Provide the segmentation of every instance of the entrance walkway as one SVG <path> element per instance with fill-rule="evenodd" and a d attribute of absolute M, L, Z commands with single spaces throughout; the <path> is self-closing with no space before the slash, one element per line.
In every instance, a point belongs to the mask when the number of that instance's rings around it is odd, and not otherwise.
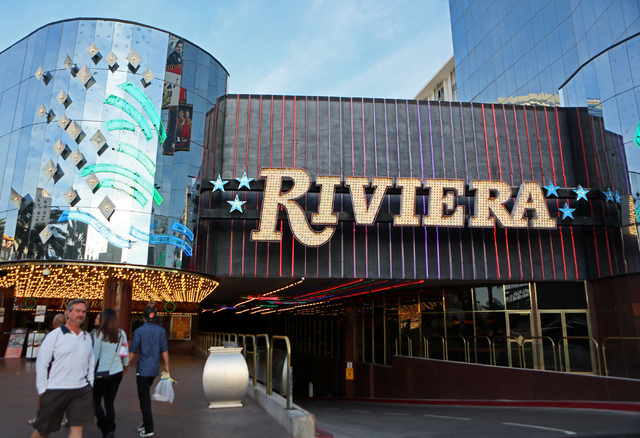
<path fill-rule="evenodd" d="M 170 357 L 171 375 L 177 382 L 175 389 L 176 396 L 173 404 L 153 402 L 153 408 L 156 437 L 261 438 L 288 438 L 289 434 L 264 411 L 249 398 L 245 396 L 242 408 L 222 409 L 210 409 L 202 387 L 202 372 L 205 361 L 195 356 L 181 356 L 175 355 Z M 28 361 L 24 359 L 0 359 L 0 435 L 4 438 L 28 438 L 34 429 L 26 423 L 28 419 L 34 417 L 36 412 L 37 394 L 35 386 L 35 361 Z M 141 421 L 135 381 L 135 369 L 133 368 L 124 376 L 116 401 L 116 437 L 133 438 L 138 436 L 137 428 Z M 95 425 L 85 429 L 84 438 L 101 438 L 101 433 Z M 69 428 L 63 427 L 60 432 L 54 433 L 51 437 L 67 437 Z"/>

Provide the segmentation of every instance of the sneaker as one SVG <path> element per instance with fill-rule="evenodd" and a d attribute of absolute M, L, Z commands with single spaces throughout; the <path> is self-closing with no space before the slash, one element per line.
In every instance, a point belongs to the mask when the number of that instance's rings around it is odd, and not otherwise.
<path fill-rule="evenodd" d="M 139 426 L 137 430 L 139 431 L 137 432 L 141 432 L 145 430 L 144 422 L 143 424 L 142 422 L 140 426 Z"/>
<path fill-rule="evenodd" d="M 154 436 L 154 432 L 152 432 L 146 433 L 145 430 L 142 430 L 140 433 L 140 437 L 150 437 Z"/>

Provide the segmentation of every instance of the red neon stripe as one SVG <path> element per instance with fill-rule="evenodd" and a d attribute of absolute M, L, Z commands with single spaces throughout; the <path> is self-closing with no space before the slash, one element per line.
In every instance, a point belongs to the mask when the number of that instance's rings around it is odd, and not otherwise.
<path fill-rule="evenodd" d="M 305 97 L 305 156 L 305 169 L 307 169 L 308 142 L 308 97 Z M 307 277 L 307 255 L 308 247 L 304 246 L 304 262 L 303 266 L 304 270 L 304 276 Z M 308 205 L 308 194 L 305 194 L 305 205 Z"/>
<path fill-rule="evenodd" d="M 282 277 L 282 268 L 283 250 L 283 246 L 282 241 L 279 245 L 279 276 Z M 280 223 L 280 229 L 282 233 L 284 229 L 284 227 L 283 220 L 281 220 Z"/>
<path fill-rule="evenodd" d="M 503 109 L 503 115 L 505 134 L 507 145 L 508 161 L 509 165 L 510 181 L 510 185 L 513 186 L 513 174 L 511 153 L 509 135 L 507 124 L 506 113 L 506 109 L 504 105 L 502 105 Z M 512 278 L 511 264 L 507 228 L 504 229 L 505 237 L 507 258 L 508 264 L 509 278 Z M 497 125 L 496 127 L 496 146 L 497 144 Z M 518 254 L 520 258 L 520 255 L 518 250 Z M 519 247 L 519 240 L 518 245 Z M 495 118 L 495 112 L 494 115 Z"/>
<path fill-rule="evenodd" d="M 533 170 L 532 157 L 531 153 L 530 140 L 528 129 L 528 125 L 526 111 L 526 107 L 523 107 L 523 116 L 525 124 L 525 130 L 527 141 L 527 146 L 529 159 L 530 171 L 531 180 L 534 181 Z M 531 232 L 528 232 L 527 235 L 529 251 L 530 262 L 531 278 L 534 279 L 534 268 L 533 263 L 531 241 Z M 544 279 L 544 267 L 541 272 Z M 540 266 L 543 266 L 542 262 Z"/>
<path fill-rule="evenodd" d="M 237 154 L 238 129 L 239 107 L 239 94 L 237 98 L 236 109 L 235 128 L 234 149 L 233 175 L 235 178 L 236 174 Z"/>
<path fill-rule="evenodd" d="M 281 146 L 281 167 L 285 166 L 284 162 L 285 150 L 285 96 L 283 96 L 282 99 L 282 125 Z"/>
<path fill-rule="evenodd" d="M 231 220 L 231 226 L 230 241 L 229 260 L 229 276 L 233 275 L 232 274 L 232 264 L 233 244 L 233 226 L 234 220 Z"/>
<path fill-rule="evenodd" d="M 363 148 L 364 174 L 367 175 L 367 155 L 366 148 L 365 121 L 364 98 L 362 98 L 361 106 L 362 110 L 362 126 Z M 365 237 L 365 277 L 368 278 L 368 269 L 369 265 L 368 256 L 368 227 L 364 227 Z M 354 232 L 355 234 L 355 227 Z"/>
<path fill-rule="evenodd" d="M 496 145 L 497 158 L 498 162 L 499 170 L 499 181 L 503 181 L 502 175 L 501 164 L 500 152 L 499 148 L 498 135 L 497 131 L 498 129 L 496 119 L 495 109 L 495 105 L 493 103 L 492 106 L 492 112 L 494 127 L 494 133 Z"/>
<path fill-rule="evenodd" d="M 544 164 L 542 156 L 542 149 L 540 139 L 539 125 L 538 123 L 537 112 L 534 108 L 534 117 L 536 129 L 536 133 L 539 155 L 541 172 L 543 181 L 544 181 Z M 552 260 L 552 265 L 553 279 L 556 280 L 555 263 L 555 259 L 552 241 L 551 233 L 549 230 L 550 248 L 550 252 Z M 544 265 L 542 249 L 541 240 L 540 242 L 541 265 Z M 543 273 L 545 272 L 543 267 Z"/>
<path fill-rule="evenodd" d="M 293 152 L 293 165 L 292 167 L 296 168 L 296 138 L 297 116 L 297 100 L 294 95 L 294 103 L 293 114 L 294 118 L 293 129 L 293 140 L 292 144 Z M 292 234 L 291 266 L 291 277 L 295 276 L 294 275 L 294 271 L 295 249 L 295 238 Z M 284 96 L 283 98 L 283 152 L 284 150 Z M 283 155 L 283 164 L 284 162 L 284 153 Z"/>
<path fill-rule="evenodd" d="M 251 107 L 251 95 L 249 95 L 248 98 L 248 102 L 247 123 L 247 136 L 246 147 L 245 166 L 245 170 L 248 171 L 249 153 L 249 143 L 250 129 Z M 245 195 L 245 199 L 246 201 L 246 197 Z"/>
<path fill-rule="evenodd" d="M 269 167 L 272 167 L 273 147 L 273 110 L 274 96 L 271 96 L 270 120 L 270 134 L 269 155 Z"/>
<path fill-rule="evenodd" d="M 491 175 L 490 164 L 489 153 L 488 148 L 489 150 L 488 143 L 486 125 L 486 121 L 484 108 L 484 104 L 481 104 L 483 123 L 484 132 L 485 146 L 486 158 L 487 162 L 488 176 L 489 180 L 492 180 Z"/>
<path fill-rule="evenodd" d="M 516 136 L 517 144 L 518 155 L 520 176 L 520 182 L 522 185 L 523 179 L 522 161 L 521 154 L 521 148 L 519 138 L 519 133 L 517 119 L 517 114 L 514 105 L 513 108 L 513 116 Z M 521 246 L 519 236 L 520 230 L 516 230 L 519 264 L 519 269 L 520 279 L 524 279 L 522 261 Z M 505 121 L 505 128 L 506 126 L 506 119 Z M 505 112 L 505 118 L 506 116 L 506 110 Z"/>
<path fill-rule="evenodd" d="M 549 150 L 551 163 L 553 179 L 555 184 L 556 179 L 555 168 L 555 164 L 551 144 L 549 122 L 548 121 L 547 106 L 543 107 L 545 118 L 545 124 L 547 133 L 547 137 Z M 562 258 L 564 277 L 566 281 L 567 278 L 567 273 L 565 253 L 564 242 L 562 227 L 558 227 L 559 232 L 561 241 L 562 254 Z M 556 205 L 559 209 L 559 201 L 560 200 L 556 199 Z M 550 234 L 550 242 L 552 242 L 551 232 Z M 553 245 L 552 247 L 552 253 L 553 251 Z M 555 276 L 555 269 L 554 274 Z"/>
<path fill-rule="evenodd" d="M 295 296 L 295 299 L 302 299 L 302 298 L 316 295 L 345 287 L 358 283 L 363 281 L 363 279 L 358 279 L 349 283 L 336 285 L 337 286 L 333 287 L 316 292 L 309 293 L 304 295 Z"/>
<path fill-rule="evenodd" d="M 578 122 L 580 137 L 581 146 L 582 146 L 583 155 L 585 171 L 585 176 L 588 182 L 588 173 L 586 161 L 586 155 L 581 125 L 579 110 L 580 109 L 576 108 L 576 113 Z M 593 227 L 594 251 L 596 258 L 598 274 L 599 278 L 601 275 L 599 256 L 597 248 L 596 228 Z M 592 217 L 594 212 L 591 209 Z"/>
<path fill-rule="evenodd" d="M 558 111 L 557 107 L 554 107 L 554 113 L 555 117 L 557 134 L 558 138 L 558 144 L 560 153 L 562 173 L 565 188 L 567 185 L 565 168 L 563 154 L 561 135 L 559 125 L 559 120 Z M 571 243 L 574 260 L 575 279 L 579 279 L 578 264 L 576 254 L 575 241 L 573 231 L 573 227 L 570 225 Z"/>
<path fill-rule="evenodd" d="M 497 227 L 498 226 L 494 225 L 494 247 L 496 260 L 497 276 L 499 280 L 501 277 L 500 263 L 499 260 L 497 236 Z"/>

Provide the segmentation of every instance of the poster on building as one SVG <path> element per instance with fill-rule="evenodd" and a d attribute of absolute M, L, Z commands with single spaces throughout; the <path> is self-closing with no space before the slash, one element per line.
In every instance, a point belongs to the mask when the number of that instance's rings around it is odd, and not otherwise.
<path fill-rule="evenodd" d="M 39 322 L 44 322 L 45 320 L 46 309 L 46 305 L 36 305 L 36 310 L 34 322 L 38 323 Z"/>
<path fill-rule="evenodd" d="M 182 102 L 186 101 L 186 90 L 181 88 L 181 80 L 183 64 L 183 57 L 184 41 L 175 35 L 170 35 L 168 43 L 165 77 L 165 81 L 163 93 L 163 103 L 162 108 L 167 109 L 172 106 L 175 106 Z"/>
<path fill-rule="evenodd" d="M 171 339 L 182 340 L 191 340 L 191 316 L 173 315 L 171 321 Z"/>
<path fill-rule="evenodd" d="M 167 136 L 166 144 L 173 145 L 173 151 L 190 151 L 190 144 L 192 124 L 193 105 L 189 104 L 180 104 L 180 105 L 169 110 Z"/>
<path fill-rule="evenodd" d="M 39 351 L 39 349 L 45 336 L 45 332 L 31 332 L 28 337 L 26 355 L 26 359 L 36 359 Z"/>
<path fill-rule="evenodd" d="M 8 344 L 5 354 L 4 358 L 20 358 L 26 337 L 27 333 L 27 328 L 14 328 L 11 333 Z"/>

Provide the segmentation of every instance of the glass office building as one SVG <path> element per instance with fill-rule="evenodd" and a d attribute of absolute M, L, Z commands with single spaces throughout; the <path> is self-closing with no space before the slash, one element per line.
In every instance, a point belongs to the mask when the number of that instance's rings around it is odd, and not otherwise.
<path fill-rule="evenodd" d="M 133 280 L 133 300 L 141 305 L 149 301 L 196 304 L 216 286 L 210 279 L 183 276 L 163 269 L 191 269 L 195 215 L 192 193 L 200 171 L 206 115 L 227 90 L 228 73 L 216 59 L 192 43 L 168 32 L 134 23 L 99 19 L 77 19 L 47 24 L 0 53 L 0 155 L 6 160 L 0 171 L 0 233 L 3 239 L 0 261 L 14 267 L 3 272 L 0 288 L 16 285 L 15 295 L 34 298 L 29 303 L 67 296 L 102 300 L 105 279 Z M 47 284 L 30 284 L 27 275 L 35 270 L 47 274 Z M 125 272 L 112 266 L 153 267 L 159 278 L 139 269 Z M 79 291 L 70 286 L 94 275 L 96 280 Z M 183 286 L 175 288 L 167 286 L 175 282 Z"/>
<path fill-rule="evenodd" d="M 525 103 L 588 107 L 591 114 L 603 117 L 605 129 L 622 135 L 628 164 L 636 207 L 640 207 L 640 186 L 637 175 L 640 170 L 640 139 L 636 139 L 640 110 L 640 5 L 637 1 L 617 0 L 501 1 L 450 0 L 450 8 L 459 100 L 468 101 L 506 103 Z"/>

